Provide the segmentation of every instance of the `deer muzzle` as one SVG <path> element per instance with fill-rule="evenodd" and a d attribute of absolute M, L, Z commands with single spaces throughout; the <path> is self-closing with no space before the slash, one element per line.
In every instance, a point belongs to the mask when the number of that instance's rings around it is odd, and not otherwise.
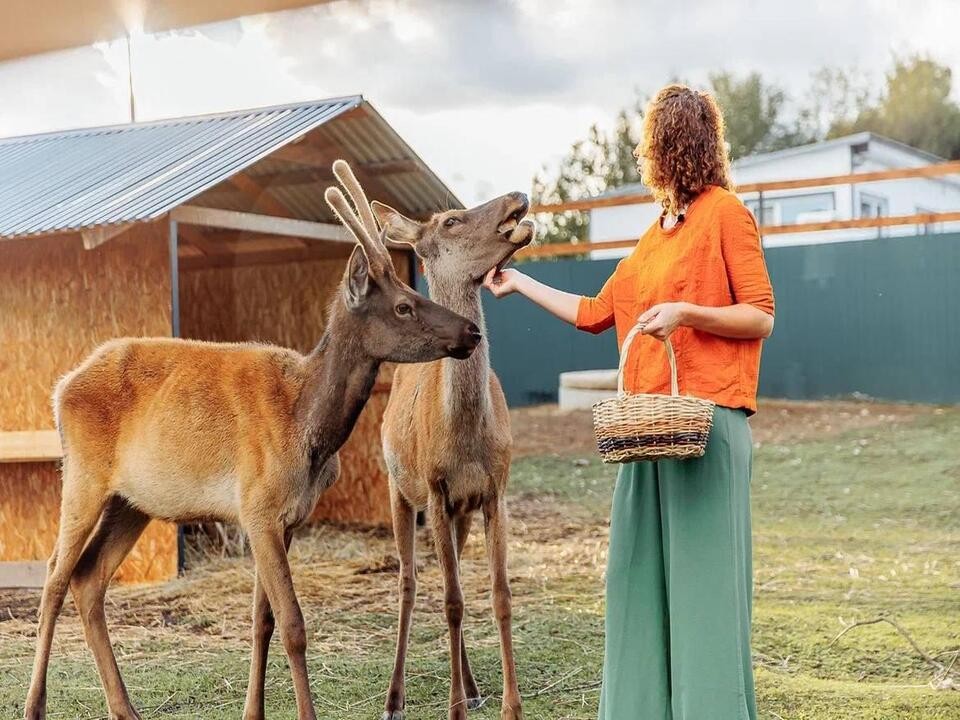
<path fill-rule="evenodd" d="M 447 350 L 450 356 L 459 359 L 464 359 L 468 358 L 480 343 L 483 337 L 478 326 L 472 322 L 468 322 L 461 332 L 457 342 L 449 346 Z"/>

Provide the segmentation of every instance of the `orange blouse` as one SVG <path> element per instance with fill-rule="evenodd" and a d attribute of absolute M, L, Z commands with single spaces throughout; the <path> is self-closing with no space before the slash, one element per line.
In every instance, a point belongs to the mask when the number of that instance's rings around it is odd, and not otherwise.
<path fill-rule="evenodd" d="M 579 304 L 576 327 L 596 334 L 616 325 L 619 346 L 642 313 L 658 303 L 684 301 L 698 305 L 718 307 L 746 303 L 774 315 L 774 299 L 756 223 L 751 213 L 733 192 L 713 185 L 691 202 L 683 222 L 665 231 L 657 220 L 642 236 L 631 254 L 621 261 L 596 298 L 583 297 Z M 677 358 L 680 393 L 715 401 L 718 405 L 755 412 L 762 339 L 733 340 L 683 326 L 670 336 Z M 633 341 L 625 366 L 625 388 L 632 393 L 670 393 L 669 372 L 663 344 L 651 336 L 639 335 Z"/>

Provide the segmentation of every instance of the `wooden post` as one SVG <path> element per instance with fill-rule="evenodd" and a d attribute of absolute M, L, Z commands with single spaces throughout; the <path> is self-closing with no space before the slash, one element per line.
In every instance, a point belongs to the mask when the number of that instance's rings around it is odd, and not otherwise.
<path fill-rule="evenodd" d="M 180 313 L 179 280 L 178 233 L 178 222 L 172 217 L 169 221 L 169 250 L 171 297 L 171 336 L 175 338 L 180 337 Z M 177 529 L 177 575 L 182 575 L 185 570 L 185 533 L 183 524 L 178 524 Z"/>

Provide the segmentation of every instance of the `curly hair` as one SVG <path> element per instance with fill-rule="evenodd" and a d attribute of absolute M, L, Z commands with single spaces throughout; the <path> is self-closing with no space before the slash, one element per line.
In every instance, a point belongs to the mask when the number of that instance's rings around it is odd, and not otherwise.
<path fill-rule="evenodd" d="M 716 185 L 732 190 L 729 174 L 729 159 L 724 137 L 724 120 L 717 102 L 710 93 L 694 90 L 681 84 L 671 84 L 660 90 L 648 106 L 643 119 L 642 139 L 634 152 L 641 164 L 641 178 L 667 213 L 676 214 L 685 207 L 709 185 Z"/>

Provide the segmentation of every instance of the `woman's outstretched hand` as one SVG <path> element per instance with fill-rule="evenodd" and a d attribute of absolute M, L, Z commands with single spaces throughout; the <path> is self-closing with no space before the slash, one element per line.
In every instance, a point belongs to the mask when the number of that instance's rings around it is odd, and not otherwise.
<path fill-rule="evenodd" d="M 513 268 L 499 271 L 493 269 L 484 277 L 483 284 L 498 299 L 514 293 L 520 293 L 562 320 L 573 325 L 576 321 L 581 296 L 561 291 L 539 282 L 535 279 Z"/>
<path fill-rule="evenodd" d="M 509 269 L 498 270 L 495 268 L 488 272 L 483 281 L 483 286 L 490 290 L 495 297 L 501 298 L 511 294 L 518 290 L 518 279 L 523 274 L 514 269 Z"/>

